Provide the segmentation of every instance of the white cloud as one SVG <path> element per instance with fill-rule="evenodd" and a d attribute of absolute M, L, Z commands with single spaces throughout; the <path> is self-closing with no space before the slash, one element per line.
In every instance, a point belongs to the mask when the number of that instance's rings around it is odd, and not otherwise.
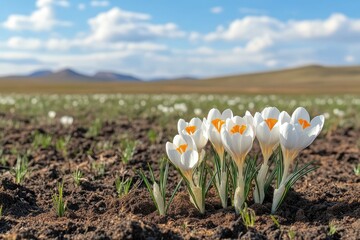
<path fill-rule="evenodd" d="M 210 9 L 211 14 L 212 13 L 215 14 L 219 14 L 223 12 L 223 8 L 221 6 L 217 6 Z"/>
<path fill-rule="evenodd" d="M 53 5 L 57 5 L 63 7 L 69 7 L 70 5 L 69 1 L 67 0 L 37 0 L 36 5 L 38 8 L 47 7 Z"/>
<path fill-rule="evenodd" d="M 176 38 L 185 36 L 185 33 L 179 30 L 176 24 L 172 23 L 156 24 L 149 22 L 151 16 L 147 14 L 127 11 L 115 7 L 106 12 L 102 13 L 91 19 L 88 22 L 91 28 L 92 32 L 89 38 L 90 41 L 101 42 L 134 41 L 142 41 L 159 38 Z"/>
<path fill-rule="evenodd" d="M 28 16 L 26 15 L 20 15 L 16 14 L 10 15 L 7 19 L 3 24 L 4 27 L 10 30 L 15 30 L 19 31 L 21 30 L 42 31 L 47 31 L 51 30 L 56 26 L 70 26 L 72 23 L 57 20 L 54 13 L 53 9 L 53 5 L 57 5 L 63 7 L 68 7 L 69 5 L 68 1 L 60 0 L 37 0 L 36 5 L 37 9 Z"/>
<path fill-rule="evenodd" d="M 80 3 L 79 5 L 78 3 L 78 9 L 81 10 L 82 10 L 86 9 L 86 5 L 84 3 Z"/>
<path fill-rule="evenodd" d="M 35 50 L 41 48 L 42 44 L 41 40 L 33 38 L 26 39 L 18 37 L 11 37 L 7 42 L 7 47 L 21 50 L 21 49 L 28 50 Z"/>
<path fill-rule="evenodd" d="M 350 55 L 346 55 L 348 56 L 345 56 L 344 61 L 345 59 L 345 62 L 349 63 L 353 63 L 355 60 L 354 56 Z"/>
<path fill-rule="evenodd" d="M 63 38 L 51 38 L 46 40 L 42 40 L 33 38 L 12 37 L 5 42 L 0 42 L 0 47 L 9 48 L 19 50 L 47 50 L 51 51 L 60 52 L 76 49 L 82 51 L 105 51 L 120 50 L 143 51 L 163 51 L 167 49 L 165 45 L 149 42 L 123 42 L 113 43 L 109 44 L 108 42 L 98 42 L 94 43 L 88 39 L 80 38 L 69 39 Z"/>
<path fill-rule="evenodd" d="M 272 39 L 266 36 L 261 38 L 256 38 L 256 37 L 249 41 L 247 43 L 245 47 L 246 50 L 250 52 L 257 52 L 261 51 L 266 48 L 272 45 L 273 43 Z"/>
<path fill-rule="evenodd" d="M 105 0 L 92 0 L 90 4 L 92 7 L 106 7 L 110 5 L 110 2 Z"/>
<path fill-rule="evenodd" d="M 281 21 L 277 19 L 265 16 L 250 16 L 235 20 L 230 23 L 228 27 L 219 26 L 216 31 L 207 34 L 202 38 L 207 41 L 225 40 L 226 41 L 252 41 L 263 38 L 268 42 L 286 42 L 290 41 L 326 39 L 332 41 L 341 40 L 339 41 L 350 40 L 356 41 L 356 40 L 360 35 L 360 19 L 351 19 L 342 14 L 332 14 L 329 18 L 322 20 L 299 20 Z"/>

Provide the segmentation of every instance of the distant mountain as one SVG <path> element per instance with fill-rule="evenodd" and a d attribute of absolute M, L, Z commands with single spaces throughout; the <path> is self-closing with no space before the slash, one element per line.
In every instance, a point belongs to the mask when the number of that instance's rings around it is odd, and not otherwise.
<path fill-rule="evenodd" d="M 185 80 L 196 80 L 200 79 L 195 77 L 189 76 L 179 76 L 181 77 L 171 78 L 161 77 L 150 79 L 150 81 L 166 81 L 171 80 L 169 81 Z"/>
<path fill-rule="evenodd" d="M 104 80 L 115 81 L 141 81 L 141 79 L 135 77 L 130 75 L 114 73 L 112 72 L 97 72 L 94 76 L 93 74 L 93 78 Z"/>
<path fill-rule="evenodd" d="M 27 77 L 45 77 L 51 75 L 53 72 L 50 70 L 38 70 L 40 71 L 36 71 L 26 76 Z"/>

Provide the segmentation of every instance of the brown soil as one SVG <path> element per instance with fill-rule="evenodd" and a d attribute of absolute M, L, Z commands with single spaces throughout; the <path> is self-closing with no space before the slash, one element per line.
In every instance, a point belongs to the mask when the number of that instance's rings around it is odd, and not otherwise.
<path fill-rule="evenodd" d="M 181 239 L 237 239 L 289 239 L 288 230 L 296 232 L 295 239 L 360 239 L 360 177 L 354 174 L 353 168 L 359 161 L 358 139 L 360 131 L 353 129 L 339 129 L 320 137 L 307 149 L 303 151 L 300 157 L 302 162 L 315 160 L 319 168 L 299 181 L 275 216 L 280 224 L 279 229 L 270 218 L 271 194 L 266 199 L 264 205 L 253 204 L 250 200 L 250 207 L 256 211 L 255 227 L 247 229 L 242 223 L 241 219 L 234 214 L 233 208 L 223 209 L 213 189 L 209 192 L 206 202 L 206 215 L 200 215 L 190 202 L 186 191 L 182 188 L 175 198 L 168 215 L 164 217 L 158 216 L 156 209 L 143 185 L 133 188 L 130 194 L 120 199 L 117 196 L 114 183 L 116 176 L 134 177 L 134 187 L 139 179 L 134 171 L 141 168 L 146 169 L 147 162 L 157 169 L 159 159 L 163 156 L 165 143 L 174 133 L 174 129 L 166 130 L 160 128 L 153 120 L 147 119 L 128 120 L 123 118 L 115 122 L 106 122 L 97 137 L 86 137 L 87 128 L 76 125 L 66 128 L 60 125 L 34 124 L 23 118 L 21 129 L 8 127 L 1 130 L 3 137 L 0 141 L 6 155 L 9 159 L 7 166 L 1 169 L 0 203 L 3 207 L 3 215 L 0 219 L 0 238 L 19 239 Z M 32 147 L 33 135 L 37 131 L 53 135 L 53 145 L 45 149 L 34 149 L 31 153 L 29 159 L 31 171 L 24 183 L 20 185 L 14 184 L 13 178 L 6 167 L 14 165 L 16 158 L 13 148 L 24 152 Z M 121 163 L 121 154 L 117 147 L 122 135 L 139 140 L 133 159 L 127 164 Z M 56 191 L 57 183 L 63 180 L 65 184 L 64 194 L 68 208 L 64 217 L 58 218 L 53 208 L 52 196 Z M 66 156 L 56 150 L 54 140 L 69 134 L 72 136 Z M 90 166 L 93 161 L 106 163 L 104 176 L 97 176 Z M 84 173 L 84 179 L 79 187 L 75 186 L 71 174 L 77 167 Z M 108 150 L 98 150 L 90 151 L 96 144 L 113 139 L 114 146 Z M 158 139 L 154 145 L 149 142 L 147 134 L 150 127 L 158 132 Z M 171 190 L 178 179 L 178 175 L 171 166 L 169 181 Z M 330 221 L 336 226 L 337 232 L 332 236 L 328 235 Z"/>

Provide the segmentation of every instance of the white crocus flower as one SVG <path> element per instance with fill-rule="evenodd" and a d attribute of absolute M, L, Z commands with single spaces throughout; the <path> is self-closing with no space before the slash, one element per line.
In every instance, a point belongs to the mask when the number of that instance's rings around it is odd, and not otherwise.
<path fill-rule="evenodd" d="M 301 151 L 310 145 L 320 133 L 323 127 L 325 119 L 323 115 L 318 116 L 310 120 L 310 117 L 307 111 L 303 108 L 299 106 L 294 112 L 291 117 L 285 112 L 280 113 L 279 121 L 282 123 L 279 130 L 280 135 L 280 144 L 282 149 L 284 169 L 282 179 L 278 189 L 275 189 L 273 201 L 272 210 L 274 212 L 282 196 L 284 191 L 284 187 L 291 176 L 289 173 L 289 168 L 291 164 Z"/>
<path fill-rule="evenodd" d="M 217 109 L 212 108 L 209 112 L 207 118 L 203 122 L 205 123 L 207 131 L 207 135 L 215 151 L 219 157 L 220 162 L 215 164 L 220 164 L 220 172 L 217 173 L 218 177 L 215 178 L 215 182 L 220 198 L 223 208 L 227 208 L 227 204 L 228 196 L 227 196 L 228 176 L 226 170 L 226 166 L 224 162 L 224 147 L 221 138 L 221 130 L 227 119 L 233 117 L 233 112 L 229 109 L 227 109 L 222 113 Z"/>
<path fill-rule="evenodd" d="M 173 140 L 173 143 L 169 142 L 166 143 L 166 151 L 168 156 L 170 160 L 183 174 L 189 182 L 192 182 L 193 169 L 197 166 L 199 160 L 199 156 L 194 140 L 190 136 L 186 135 L 176 135 Z"/>
<path fill-rule="evenodd" d="M 208 137 L 219 157 L 222 163 L 224 155 L 224 147 L 221 139 L 221 135 L 220 133 L 223 126 L 228 118 L 232 118 L 233 114 L 231 110 L 227 109 L 222 113 L 217 109 L 214 108 L 209 111 L 206 121 L 204 118 L 204 122 L 206 122 L 207 131 Z"/>
<path fill-rule="evenodd" d="M 257 176 L 257 184 L 254 191 L 254 201 L 257 203 L 262 203 L 265 197 L 264 186 L 269 167 L 268 165 L 268 161 L 274 150 L 278 147 L 279 143 L 279 128 L 280 122 L 278 121 L 280 112 L 276 107 L 267 107 L 260 113 L 257 112 L 254 117 L 254 125 L 256 134 L 256 138 L 258 139 L 262 153 L 264 161 L 261 166 Z"/>
<path fill-rule="evenodd" d="M 196 145 L 193 139 L 188 135 L 183 134 L 181 135 L 176 135 L 173 140 L 173 143 L 169 142 L 166 143 L 166 151 L 168 156 L 170 160 L 186 179 L 188 181 L 190 189 L 193 193 L 195 199 L 192 197 L 190 197 L 191 202 L 197 207 L 198 207 L 200 212 L 204 214 L 205 208 L 204 201 L 201 187 L 199 187 L 197 183 L 194 182 L 193 175 L 195 169 L 198 165 L 200 158 L 202 154 L 198 153 Z"/>
<path fill-rule="evenodd" d="M 237 184 L 235 191 L 234 200 L 235 209 L 237 213 L 238 213 L 246 199 L 245 192 L 245 186 L 243 172 L 246 157 L 252 147 L 255 136 L 253 129 L 246 119 L 236 116 L 229 119 L 227 119 L 225 124 L 221 131 L 221 138 L 225 148 L 228 153 L 230 154 L 238 169 Z"/>
<path fill-rule="evenodd" d="M 205 123 L 198 118 L 193 118 L 189 121 L 191 122 L 187 122 L 181 118 L 178 122 L 178 130 L 179 134 L 183 134 L 191 136 L 194 141 L 198 151 L 200 152 L 204 148 L 208 141 L 208 137 L 206 131 L 206 127 Z"/>

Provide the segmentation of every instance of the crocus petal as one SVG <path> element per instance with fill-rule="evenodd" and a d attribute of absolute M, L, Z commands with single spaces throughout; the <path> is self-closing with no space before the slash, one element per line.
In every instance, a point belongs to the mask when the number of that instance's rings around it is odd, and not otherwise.
<path fill-rule="evenodd" d="M 262 121 L 256 128 L 256 136 L 259 142 L 260 142 L 265 145 L 269 145 L 271 134 L 270 130 L 266 123 L 266 122 Z"/>
<path fill-rule="evenodd" d="M 224 127 L 221 132 L 221 137 L 222 143 L 225 149 L 232 157 L 233 158 L 235 158 L 235 155 L 233 151 L 232 150 L 232 149 L 231 145 L 230 147 L 232 140 L 229 133 L 228 132 Z"/>
<path fill-rule="evenodd" d="M 203 122 L 198 118 L 192 118 L 188 125 L 195 126 L 196 126 L 196 129 L 201 129 L 201 128 L 203 124 Z"/>
<path fill-rule="evenodd" d="M 301 145 L 302 149 L 303 149 L 309 146 L 315 139 L 318 136 L 322 129 L 324 124 L 324 116 L 322 115 L 314 118 L 311 122 L 310 126 L 302 130 L 301 139 L 302 144 Z"/>
<path fill-rule="evenodd" d="M 210 110 L 208 114 L 207 119 L 208 123 L 211 124 L 211 121 L 215 119 L 221 118 L 221 114 L 219 110 L 214 108 Z"/>
<path fill-rule="evenodd" d="M 310 122 L 310 118 L 309 114 L 306 109 L 302 107 L 298 107 L 294 112 L 292 115 L 291 119 L 294 124 L 298 123 L 298 122 L 299 119 L 303 119 L 307 121 L 308 122 Z"/>
<path fill-rule="evenodd" d="M 195 150 L 189 150 L 191 151 L 186 151 L 181 157 L 181 169 L 185 171 L 193 169 L 198 163 L 199 157 L 199 155 L 197 151 Z"/>
<path fill-rule="evenodd" d="M 245 122 L 250 125 L 253 126 L 254 122 L 254 118 L 250 112 L 248 111 L 246 111 L 246 112 L 243 118 L 244 118 Z"/>
<path fill-rule="evenodd" d="M 232 123 L 234 123 L 234 125 L 241 125 L 239 126 L 243 125 L 247 125 L 247 121 L 243 118 L 238 116 L 235 116 L 232 118 L 228 120 L 231 120 Z M 228 130 L 231 130 L 232 126 L 231 128 L 228 128 Z"/>
<path fill-rule="evenodd" d="M 253 139 L 251 135 L 243 135 L 241 138 L 241 143 L 240 143 L 241 145 L 242 155 L 247 155 L 251 149 L 253 144 Z"/>
<path fill-rule="evenodd" d="M 230 109 L 226 109 L 226 111 L 225 109 L 221 115 L 221 118 L 224 120 L 228 118 L 232 118 L 233 117 L 233 113 Z"/>
<path fill-rule="evenodd" d="M 186 141 L 178 134 L 179 135 L 175 135 L 175 137 L 173 139 L 173 144 L 178 147 L 179 146 L 183 144 L 186 144 Z M 182 134 L 181 132 L 180 134 Z"/>
<path fill-rule="evenodd" d="M 278 119 L 280 114 L 280 111 L 275 107 L 266 107 L 262 112 L 261 114 L 264 120 L 265 119 L 271 118 L 274 119 Z"/>
<path fill-rule="evenodd" d="M 312 119 L 311 122 L 311 126 L 314 126 L 319 125 L 320 129 L 321 132 L 322 129 L 324 124 L 325 118 L 323 115 L 319 115 L 321 116 L 318 116 Z"/>
<path fill-rule="evenodd" d="M 180 153 L 176 150 L 176 146 L 172 143 L 171 142 L 167 142 L 166 145 L 166 151 L 168 156 L 170 160 L 175 166 L 179 168 L 181 164 L 181 157 Z"/>
<path fill-rule="evenodd" d="M 192 149 L 197 149 L 196 145 L 192 137 L 186 134 L 181 134 L 181 136 L 187 145 L 187 149 L 194 150 Z"/>
<path fill-rule="evenodd" d="M 281 125 L 287 122 L 287 123 L 291 122 L 291 118 L 289 114 L 286 112 L 284 111 L 280 113 L 278 121 L 280 125 Z"/>
<path fill-rule="evenodd" d="M 180 119 L 179 119 L 177 127 L 178 129 L 178 133 L 181 134 L 182 132 L 187 126 L 188 124 L 184 121 L 186 120 Z"/>
<path fill-rule="evenodd" d="M 299 138 L 296 130 L 294 126 L 295 125 L 293 125 L 289 123 L 283 123 L 285 124 L 281 125 L 279 130 L 280 134 L 280 144 L 285 148 L 290 150 L 297 149 L 298 145 L 298 142 Z"/>
<path fill-rule="evenodd" d="M 207 132 L 209 139 L 213 145 L 216 149 L 222 146 L 222 143 L 220 135 L 216 128 L 215 128 L 212 124 L 209 128 L 208 132 Z"/>
<path fill-rule="evenodd" d="M 262 117 L 261 113 L 257 112 L 256 112 L 254 116 L 254 121 L 253 123 L 256 130 L 256 126 L 260 124 L 260 123 L 264 121 L 263 117 Z"/>
<path fill-rule="evenodd" d="M 270 138 L 269 142 L 273 145 L 273 149 L 277 147 L 279 143 L 279 126 L 277 123 L 270 132 Z"/>
<path fill-rule="evenodd" d="M 207 140 L 207 136 L 205 136 L 203 131 L 201 130 L 197 130 L 192 136 L 193 139 L 196 145 L 198 150 L 200 150 L 204 148 L 207 143 L 208 139 Z"/>

